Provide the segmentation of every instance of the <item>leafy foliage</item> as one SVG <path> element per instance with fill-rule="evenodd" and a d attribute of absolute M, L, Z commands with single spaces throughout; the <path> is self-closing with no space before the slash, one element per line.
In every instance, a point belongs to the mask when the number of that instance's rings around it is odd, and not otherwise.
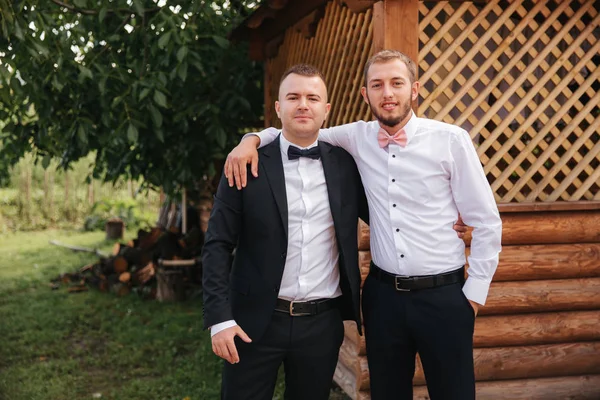
<path fill-rule="evenodd" d="M 0 124 L 6 125 L 1 129 L 0 169 L 5 169 L 31 150 L 46 167 L 53 157 L 58 157 L 62 168 L 96 150 L 96 159 L 92 177 L 115 181 L 120 176 L 143 177 L 149 186 L 162 186 L 168 192 L 174 192 L 180 184 L 192 187 L 204 176 L 214 176 L 215 164 L 238 139 L 241 130 L 261 125 L 259 118 L 262 113 L 261 66 L 249 61 L 243 44 L 234 45 L 227 42 L 226 35 L 247 14 L 254 3 L 249 1 L 152 0 L 0 0 Z"/>
<path fill-rule="evenodd" d="M 100 230 L 104 230 L 106 222 L 112 218 L 119 218 L 124 222 L 127 229 L 134 230 L 138 228 L 142 228 L 147 229 L 153 226 L 156 220 L 156 213 L 144 213 L 141 208 L 139 202 L 134 199 L 122 199 L 118 200 L 110 199 L 105 199 L 94 204 L 91 209 L 89 215 L 86 216 L 84 223 L 84 229 L 87 231 Z"/>

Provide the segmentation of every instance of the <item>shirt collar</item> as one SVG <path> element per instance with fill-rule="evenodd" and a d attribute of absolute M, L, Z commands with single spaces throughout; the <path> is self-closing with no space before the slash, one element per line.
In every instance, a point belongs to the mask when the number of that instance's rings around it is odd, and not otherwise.
<path fill-rule="evenodd" d="M 316 140 L 310 145 L 306 147 L 301 147 L 292 143 L 286 139 L 283 133 L 284 132 L 281 132 L 280 137 L 280 146 L 282 155 L 284 155 L 286 160 L 289 146 L 293 145 L 301 149 L 309 149 L 317 146 L 318 144 L 318 140 Z"/>

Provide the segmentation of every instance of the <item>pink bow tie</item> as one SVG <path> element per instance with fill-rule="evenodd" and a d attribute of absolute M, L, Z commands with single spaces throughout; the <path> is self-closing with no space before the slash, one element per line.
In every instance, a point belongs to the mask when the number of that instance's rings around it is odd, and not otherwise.
<path fill-rule="evenodd" d="M 405 147 L 407 143 L 407 138 L 405 130 L 401 129 L 392 136 L 387 133 L 384 129 L 380 128 L 377 139 L 379 144 L 382 149 L 387 146 L 391 143 L 395 143 L 401 147 Z"/>

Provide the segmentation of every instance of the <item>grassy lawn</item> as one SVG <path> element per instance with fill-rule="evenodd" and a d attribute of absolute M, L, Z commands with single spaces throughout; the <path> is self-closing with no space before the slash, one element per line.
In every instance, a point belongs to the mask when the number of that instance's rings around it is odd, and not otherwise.
<path fill-rule="evenodd" d="M 150 400 L 157 399 L 199 400 L 219 398 L 221 362 L 212 353 L 209 334 L 202 329 L 201 299 L 191 299 L 184 303 L 168 304 L 142 300 L 135 295 L 119 298 L 114 295 L 95 291 L 69 294 L 63 285 L 58 291 L 50 288 L 49 281 L 62 272 L 71 272 L 96 259 L 92 254 L 78 253 L 48 245 L 48 240 L 55 239 L 65 243 L 109 250 L 113 242 L 104 242 L 102 232 L 89 233 L 58 231 L 20 233 L 0 236 L 0 400 L 7 400 L 139 399 Z M 282 400 L 283 386 L 280 381 L 274 398 Z M 334 389 L 331 399 L 347 398 Z"/>

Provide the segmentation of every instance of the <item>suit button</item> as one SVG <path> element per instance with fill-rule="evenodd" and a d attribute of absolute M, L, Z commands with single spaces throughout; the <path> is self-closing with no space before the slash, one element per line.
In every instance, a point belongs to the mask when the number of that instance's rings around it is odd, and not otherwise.
<path fill-rule="evenodd" d="M 277 286 L 273 288 L 273 291 L 276 293 L 278 293 L 279 289 L 279 286 L 278 288 Z"/>
<path fill-rule="evenodd" d="M 284 259 L 286 258 L 287 254 L 288 253 L 284 252 L 281 254 L 281 258 Z"/>

